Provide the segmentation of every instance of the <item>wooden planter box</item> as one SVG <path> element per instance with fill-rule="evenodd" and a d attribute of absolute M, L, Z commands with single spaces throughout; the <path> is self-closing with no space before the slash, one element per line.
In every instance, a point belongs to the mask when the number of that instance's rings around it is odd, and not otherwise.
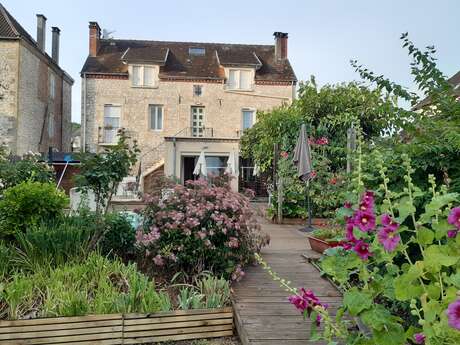
<path fill-rule="evenodd" d="M 229 336 L 233 335 L 233 311 L 231 307 L 227 308 L 163 312 L 148 314 L 126 314 L 92 315 L 77 317 L 66 317 L 8 321 L 0 321 L 0 345 L 24 345 L 47 344 L 77 345 L 90 344 L 104 345 L 115 344 L 136 344 Z"/>
<path fill-rule="evenodd" d="M 335 247 L 339 244 L 336 242 L 328 242 L 318 238 L 311 236 L 307 236 L 312 250 L 321 254 L 327 249 L 334 247 Z"/>

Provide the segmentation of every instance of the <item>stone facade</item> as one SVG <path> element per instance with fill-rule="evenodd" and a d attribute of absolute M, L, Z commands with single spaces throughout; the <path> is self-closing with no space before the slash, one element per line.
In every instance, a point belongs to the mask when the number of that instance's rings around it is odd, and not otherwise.
<path fill-rule="evenodd" d="M 2 85 L 7 85 L 6 97 L 0 97 L 0 140 L 8 145 L 13 154 L 22 155 L 28 151 L 39 152 L 46 152 L 50 146 L 61 151 L 70 151 L 71 130 L 70 126 L 71 118 L 71 89 L 73 81 L 54 65 L 40 52 L 36 48 L 21 40 L 0 41 L 0 56 L 6 56 L 10 58 L 0 62 L 0 77 Z M 50 93 L 50 80 L 54 76 L 54 98 Z"/>

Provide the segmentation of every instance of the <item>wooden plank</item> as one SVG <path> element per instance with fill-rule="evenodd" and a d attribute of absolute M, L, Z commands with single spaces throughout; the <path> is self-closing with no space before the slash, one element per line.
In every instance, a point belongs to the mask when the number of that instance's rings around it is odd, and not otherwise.
<path fill-rule="evenodd" d="M 4 327 L 21 326 L 39 325 L 50 324 L 66 323 L 79 322 L 98 321 L 122 319 L 122 314 L 107 314 L 105 315 L 92 315 L 73 317 L 46 318 L 36 319 L 21 320 L 7 321 L 0 321 L 0 328 Z"/>
<path fill-rule="evenodd" d="M 81 322 L 64 323 L 41 325 L 26 326 L 22 326 L 6 327 L 0 328 L 0 334 L 14 333 L 25 332 L 30 332 L 52 330 L 77 329 L 82 328 L 110 327 L 122 325 L 122 319 L 116 320 L 99 321 Z"/>
<path fill-rule="evenodd" d="M 209 314 L 228 313 L 233 311 L 231 307 L 226 307 L 224 308 L 202 309 L 176 310 L 177 311 L 159 312 L 145 314 L 135 313 L 125 314 L 124 316 L 125 320 L 141 318 L 156 317 L 180 316 L 187 315 L 196 315 Z"/>
<path fill-rule="evenodd" d="M 191 334 L 196 333 L 200 333 L 222 331 L 228 331 L 233 329 L 233 324 L 228 324 L 226 325 L 203 326 L 197 327 L 178 328 L 172 329 L 152 330 L 148 331 L 144 331 L 124 332 L 124 339 L 148 337 L 156 337 L 170 335 Z"/>
<path fill-rule="evenodd" d="M 125 326 L 131 325 L 146 324 L 152 324 L 172 322 L 191 321 L 201 320 L 218 319 L 227 319 L 233 317 L 233 312 L 226 313 L 211 314 L 191 315 L 176 316 L 162 317 L 156 317 L 137 319 L 131 319 L 124 322 Z"/>
<path fill-rule="evenodd" d="M 122 339 L 120 338 L 118 339 L 113 339 L 99 340 L 95 340 L 80 342 L 68 342 L 60 344 L 58 345 L 122 345 L 123 343 Z"/>
<path fill-rule="evenodd" d="M 208 332 L 188 334 L 174 335 L 163 336 L 157 337 L 149 337 L 130 339 L 126 339 L 123 344 L 135 344 L 150 343 L 168 341 L 174 341 L 187 340 L 207 338 L 223 337 L 232 336 L 234 331 L 219 331 L 217 332 Z"/>
<path fill-rule="evenodd" d="M 124 332 L 150 330 L 165 329 L 182 328 L 203 326 L 222 325 L 233 324 L 233 318 L 228 318 L 226 319 L 215 319 L 211 320 L 191 321 L 177 322 L 173 322 L 154 324 L 138 324 L 130 326 L 124 326 Z"/>
<path fill-rule="evenodd" d="M 122 332 L 115 332 L 113 333 L 102 333 L 98 334 L 78 335 L 74 335 L 58 337 L 37 338 L 33 339 L 24 339 L 8 340 L 4 340 L 0 341 L 0 345 L 27 345 L 50 344 L 59 344 L 69 342 L 82 342 L 84 341 L 92 343 L 93 341 L 105 339 L 112 339 L 117 338 L 121 339 L 122 335 Z"/>
<path fill-rule="evenodd" d="M 59 330 L 53 331 L 47 330 L 26 332 L 14 333 L 0 334 L 0 340 L 26 339 L 32 339 L 46 337 L 56 337 L 76 335 L 92 334 L 122 332 L 122 326 L 121 324 L 118 326 L 105 327 L 93 328 L 84 328 Z"/>

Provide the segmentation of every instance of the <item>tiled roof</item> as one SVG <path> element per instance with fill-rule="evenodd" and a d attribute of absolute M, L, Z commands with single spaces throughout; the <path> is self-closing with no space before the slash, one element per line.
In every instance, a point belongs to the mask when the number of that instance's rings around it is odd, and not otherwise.
<path fill-rule="evenodd" d="M 453 93 L 454 91 L 454 95 L 460 96 L 460 71 L 447 80 L 454 88 Z M 430 105 L 431 101 L 430 97 L 426 97 L 412 108 L 415 110 L 419 110 L 428 105 Z"/>
<path fill-rule="evenodd" d="M 276 61 L 275 56 L 275 47 L 271 45 L 255 45 L 208 43 L 151 41 L 110 39 L 101 39 L 97 57 L 88 56 L 81 73 L 127 74 L 128 66 L 124 62 L 129 60 L 155 64 L 165 58 L 165 62 L 160 69 L 160 78 L 179 79 L 224 79 L 223 66 L 256 67 L 256 81 L 293 82 L 297 80 L 288 59 Z M 192 55 L 188 52 L 190 48 L 204 48 L 204 55 Z"/>

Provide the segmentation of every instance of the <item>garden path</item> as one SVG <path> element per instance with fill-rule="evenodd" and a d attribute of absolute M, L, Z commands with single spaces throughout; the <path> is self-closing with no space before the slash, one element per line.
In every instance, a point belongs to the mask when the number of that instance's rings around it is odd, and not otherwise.
<path fill-rule="evenodd" d="M 246 275 L 241 282 L 234 284 L 234 297 L 235 323 L 243 345 L 306 345 L 309 337 L 310 329 L 310 321 L 304 321 L 298 311 L 287 300 L 287 293 L 259 266 L 247 267 Z M 293 287 L 304 287 L 312 290 L 323 302 L 328 303 L 333 314 L 341 299 L 340 293 L 326 280 L 322 278 L 316 268 L 309 263 L 302 255 L 313 256 L 305 234 L 298 231 L 299 226 L 272 224 L 260 217 L 262 229 L 271 236 L 271 242 L 269 246 L 263 249 L 261 254 L 264 259 L 281 278 L 291 281 Z M 323 342 L 311 342 L 308 344 L 323 344 Z"/>

